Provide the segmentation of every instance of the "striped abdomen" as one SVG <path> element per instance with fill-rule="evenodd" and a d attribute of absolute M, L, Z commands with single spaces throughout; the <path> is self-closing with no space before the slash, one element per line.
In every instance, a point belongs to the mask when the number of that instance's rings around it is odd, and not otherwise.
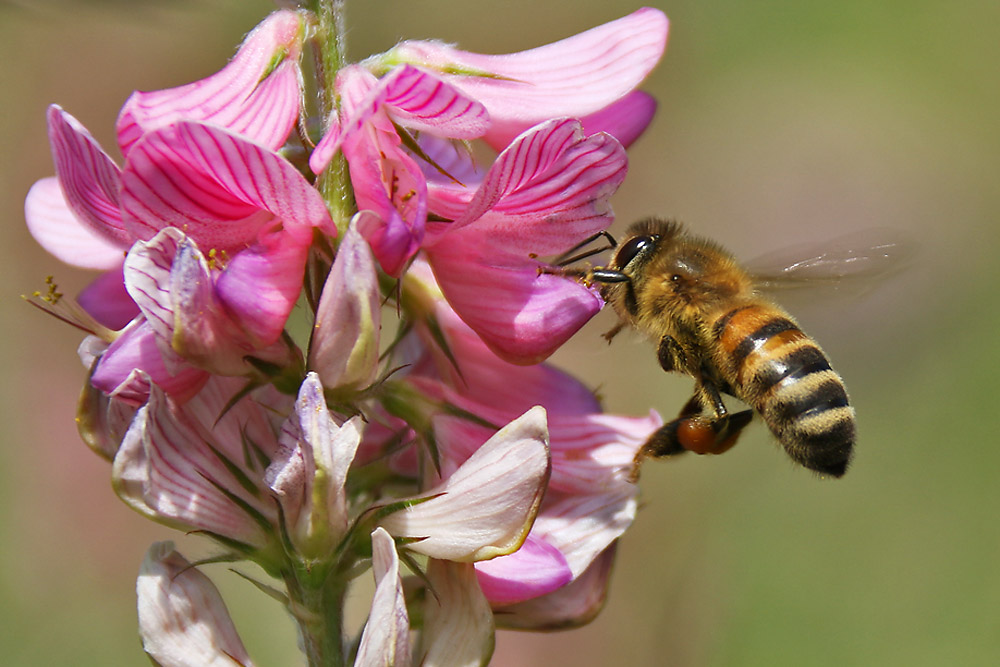
<path fill-rule="evenodd" d="M 790 456 L 805 467 L 838 477 L 844 473 L 851 456 L 855 438 L 855 417 L 842 380 L 831 367 L 822 350 L 785 313 L 773 306 L 755 304 L 734 308 L 717 319 L 711 331 L 720 347 L 719 368 L 736 395 L 759 413 Z"/>

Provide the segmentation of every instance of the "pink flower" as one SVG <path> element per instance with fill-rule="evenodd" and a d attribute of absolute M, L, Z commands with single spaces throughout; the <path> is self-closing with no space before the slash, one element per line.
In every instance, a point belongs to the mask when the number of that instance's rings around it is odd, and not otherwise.
<path fill-rule="evenodd" d="M 282 145 L 298 117 L 300 90 L 298 62 L 303 37 L 301 19 L 296 12 L 278 11 L 253 30 L 228 67 L 203 80 L 174 89 L 133 93 L 123 108 L 118 123 L 119 149 L 127 156 L 144 135 L 180 120 L 206 121 L 239 134 L 246 140 L 260 142 L 271 151 Z M 122 210 L 121 171 L 83 126 L 55 105 L 48 110 L 49 136 L 57 176 L 37 181 L 26 198 L 25 214 L 29 230 L 39 243 L 60 260 L 82 268 L 110 271 L 119 269 L 125 253 L 138 236 Z M 111 277 L 101 277 L 83 292 L 79 302 L 104 325 L 118 330 L 138 313 L 112 272 Z"/>

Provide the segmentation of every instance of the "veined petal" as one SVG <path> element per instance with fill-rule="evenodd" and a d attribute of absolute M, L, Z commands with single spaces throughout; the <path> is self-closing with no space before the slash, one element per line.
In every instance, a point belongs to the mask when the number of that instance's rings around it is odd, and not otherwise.
<path fill-rule="evenodd" d="M 184 230 L 201 247 L 235 252 L 255 241 L 262 229 L 275 227 L 279 222 L 284 232 L 301 244 L 311 242 L 312 228 L 318 228 L 328 235 L 335 235 L 336 231 L 321 196 L 291 163 L 272 151 L 216 127 L 187 121 L 174 123 L 146 134 L 130 151 L 122 177 L 122 205 L 129 230 L 138 238 L 147 239 L 164 227 L 173 226 Z"/>
<path fill-rule="evenodd" d="M 378 523 L 395 537 L 418 538 L 407 548 L 431 557 L 460 561 L 482 560 L 513 552 L 520 546 L 530 528 L 542 496 L 549 473 L 549 464 L 544 409 L 535 407 L 500 430 L 442 484 L 419 497 L 431 499 L 385 516 Z"/>
<path fill-rule="evenodd" d="M 143 134 L 179 120 L 192 120 L 210 122 L 275 150 L 282 146 L 298 118 L 301 96 L 300 74 L 298 62 L 304 37 L 304 27 L 301 17 L 295 11 L 284 10 L 273 13 L 250 33 L 230 63 L 220 71 L 204 79 L 172 89 L 133 93 L 123 107 L 117 123 L 118 141 L 122 151 L 126 156 Z"/>
<path fill-rule="evenodd" d="M 280 440 L 281 448 L 266 472 L 265 481 L 278 497 L 284 511 L 285 521 L 291 539 L 301 554 L 308 558 L 320 558 L 328 556 L 348 527 L 348 511 L 345 490 L 346 478 L 361 439 L 361 418 L 356 416 L 338 427 L 327 407 L 323 387 L 315 373 L 309 373 L 300 388 L 293 416 L 284 424 Z"/>
<path fill-rule="evenodd" d="M 91 233 L 104 239 L 109 244 L 127 247 L 132 240 L 123 223 L 120 207 L 121 178 L 119 169 L 81 123 L 57 106 L 52 104 L 47 113 L 49 138 L 57 177 L 67 204 L 78 221 L 89 229 Z"/>
<path fill-rule="evenodd" d="M 534 630 L 556 630 L 582 626 L 594 619 L 602 608 L 606 598 L 608 583 L 614 560 L 616 543 L 607 549 L 581 574 L 568 585 L 546 595 L 508 606 L 497 608 L 496 619 L 500 627 L 511 629 Z"/>
<path fill-rule="evenodd" d="M 77 302 L 101 324 L 113 330 L 120 330 L 140 314 L 140 310 L 127 291 L 124 281 L 122 263 L 114 268 L 101 274 L 77 295 Z"/>
<path fill-rule="evenodd" d="M 375 381 L 378 367 L 381 300 L 375 263 L 370 248 L 357 230 L 355 222 L 350 225 L 339 245 L 336 257 L 324 287 L 317 310 L 309 356 L 309 366 L 316 370 L 323 385 L 329 389 L 361 390 Z"/>
<path fill-rule="evenodd" d="M 470 74 L 447 76 L 448 81 L 485 105 L 491 116 L 491 127 L 486 139 L 495 147 L 501 147 L 526 128 L 544 119 L 562 116 L 580 117 L 600 110 L 631 92 L 649 73 L 662 56 L 666 43 L 668 24 L 666 16 L 658 9 L 644 8 L 624 17 L 563 40 L 523 52 L 500 55 L 485 55 L 462 51 L 438 42 L 404 42 L 390 52 L 394 59 L 445 72 L 465 71 Z"/>
<path fill-rule="evenodd" d="M 475 564 L 477 577 L 484 594 L 493 606 L 513 604 L 550 593 L 569 583 L 574 577 L 565 558 L 559 550 L 544 541 L 529 534 L 521 548 L 511 554 Z"/>
<path fill-rule="evenodd" d="M 473 139 L 485 133 L 489 124 L 489 116 L 484 106 L 440 78 L 410 65 L 404 65 L 394 69 L 379 81 L 385 92 L 381 100 L 389 109 L 390 114 L 407 128 L 418 131 L 428 131 L 438 135 L 459 139 Z"/>
<path fill-rule="evenodd" d="M 399 561 L 393 538 L 383 528 L 376 528 L 372 535 L 372 566 L 376 587 L 368 619 L 361 637 L 355 667 L 379 667 L 410 664 L 411 656 L 408 613 L 399 572 Z"/>
<path fill-rule="evenodd" d="M 124 277 L 127 290 L 142 311 L 151 329 L 163 340 L 170 341 L 174 330 L 174 315 L 170 292 L 170 276 L 171 266 L 180 244 L 186 239 L 182 231 L 174 228 L 165 228 L 147 242 L 139 241 L 134 244 L 127 257 L 124 266 Z"/>
<path fill-rule="evenodd" d="M 171 542 L 152 544 L 144 559 L 136 585 L 139 628 L 144 650 L 156 664 L 165 667 L 188 667 L 192 665 L 249 667 L 253 664 L 239 637 L 219 592 L 209 579 L 174 549 Z"/>
<path fill-rule="evenodd" d="M 630 146 L 644 131 L 650 123 L 657 109 L 657 101 L 645 91 L 634 91 L 616 102 L 598 111 L 581 118 L 586 135 L 602 132 L 612 135 L 625 147 Z"/>
<path fill-rule="evenodd" d="M 573 281 L 560 276 L 538 273 L 537 264 L 526 259 L 501 255 L 499 251 L 448 244 L 440 244 L 429 250 L 428 255 L 442 291 L 455 311 L 481 338 L 492 351 L 508 362 L 519 364 L 533 364 L 544 360 L 585 324 L 602 307 L 603 302 L 595 292 Z"/>
<path fill-rule="evenodd" d="M 578 121 L 565 119 L 546 122 L 524 133 L 499 156 L 469 206 L 467 217 L 455 221 L 452 232 L 440 243 L 465 244 L 485 242 L 511 253 L 542 256 L 559 253 L 610 225 L 614 220 L 609 201 L 623 181 L 627 172 L 627 156 L 621 144 L 608 134 L 599 134 L 585 137 Z"/>
<path fill-rule="evenodd" d="M 472 563 L 460 563 L 431 559 L 428 564 L 427 575 L 435 593 L 427 595 L 422 655 L 417 663 L 425 667 L 479 667 L 488 663 L 495 646 L 493 614 L 478 584 Z"/>
<path fill-rule="evenodd" d="M 111 269 L 120 267 L 127 247 L 126 242 L 115 239 L 110 241 L 107 235 L 97 233 L 88 225 L 80 221 L 70 208 L 56 177 L 49 177 L 36 182 L 29 191 L 25 201 L 25 217 L 29 231 L 37 242 L 48 252 L 65 263 L 87 269 Z"/>
<path fill-rule="evenodd" d="M 273 520 L 271 505 L 258 501 L 243 488 L 209 445 L 215 439 L 206 439 L 206 434 L 179 405 L 169 400 L 159 387 L 152 384 L 148 402 L 137 413 L 115 457 L 112 470 L 112 482 L 117 493 L 130 507 L 153 520 L 185 530 L 196 529 L 204 530 L 253 546 L 264 546 L 266 539 L 259 522 L 218 488 L 226 488 L 232 496 L 240 498 L 259 515 Z"/>

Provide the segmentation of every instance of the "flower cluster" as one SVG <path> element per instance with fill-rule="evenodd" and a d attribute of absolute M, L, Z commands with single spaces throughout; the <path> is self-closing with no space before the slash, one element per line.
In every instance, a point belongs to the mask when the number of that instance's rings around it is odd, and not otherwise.
<path fill-rule="evenodd" d="M 84 441 L 112 462 L 113 488 L 127 504 L 153 520 L 215 539 L 221 560 L 253 560 L 284 587 L 271 589 L 297 620 L 310 664 L 482 664 L 490 657 L 495 627 L 550 629 L 586 623 L 600 609 L 616 541 L 635 517 L 637 491 L 626 475 L 634 455 L 660 418 L 607 416 L 590 389 L 543 361 L 602 307 L 598 294 L 575 281 L 540 271 L 545 262 L 607 227 L 614 218 L 608 201 L 626 176 L 626 147 L 651 121 L 656 102 L 636 88 L 663 54 L 668 22 L 659 10 L 645 9 L 560 42 L 512 55 L 480 55 L 431 41 L 401 43 L 387 52 L 316 77 L 322 104 L 307 101 L 303 56 L 330 36 L 323 12 L 277 10 L 249 34 L 230 64 L 209 77 L 177 88 L 132 94 L 115 126 L 123 164 L 117 165 L 80 123 L 58 106 L 50 107 L 47 126 L 57 175 L 37 182 L 26 199 L 26 219 L 36 240 L 63 262 L 104 272 L 79 295 L 76 323 L 90 332 L 79 352 L 90 373 L 77 416 Z M 167 544 L 157 544 L 149 551 L 137 585 L 140 627 L 146 651 L 159 664 L 251 663 L 212 583 Z M 348 584 L 368 564 L 377 581 L 368 622 L 356 641 L 343 638 L 339 614 Z M 491 162 L 474 159 L 473 139 L 496 151 Z M 293 336 L 297 316 L 311 324 L 307 343 Z"/>

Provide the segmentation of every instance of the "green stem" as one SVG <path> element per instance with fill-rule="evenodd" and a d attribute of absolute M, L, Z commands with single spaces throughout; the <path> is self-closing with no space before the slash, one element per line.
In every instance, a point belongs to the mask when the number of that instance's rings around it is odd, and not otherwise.
<path fill-rule="evenodd" d="M 335 84 L 337 72 L 346 65 L 346 0 L 319 0 L 317 11 L 319 22 L 317 37 L 320 59 L 320 73 L 321 109 L 325 120 L 340 106 Z M 318 177 L 317 183 L 340 233 L 345 231 L 351 218 L 356 211 L 356 205 L 351 187 L 347 162 L 339 151 L 329 165 Z"/>
<path fill-rule="evenodd" d="M 343 610 L 346 587 L 344 582 L 334 575 L 328 578 L 325 583 L 317 587 L 312 586 L 308 576 L 297 578 L 293 576 L 287 578 L 286 583 L 293 615 L 298 624 L 309 667 L 342 667 L 345 663 L 345 654 L 343 642 Z"/>

